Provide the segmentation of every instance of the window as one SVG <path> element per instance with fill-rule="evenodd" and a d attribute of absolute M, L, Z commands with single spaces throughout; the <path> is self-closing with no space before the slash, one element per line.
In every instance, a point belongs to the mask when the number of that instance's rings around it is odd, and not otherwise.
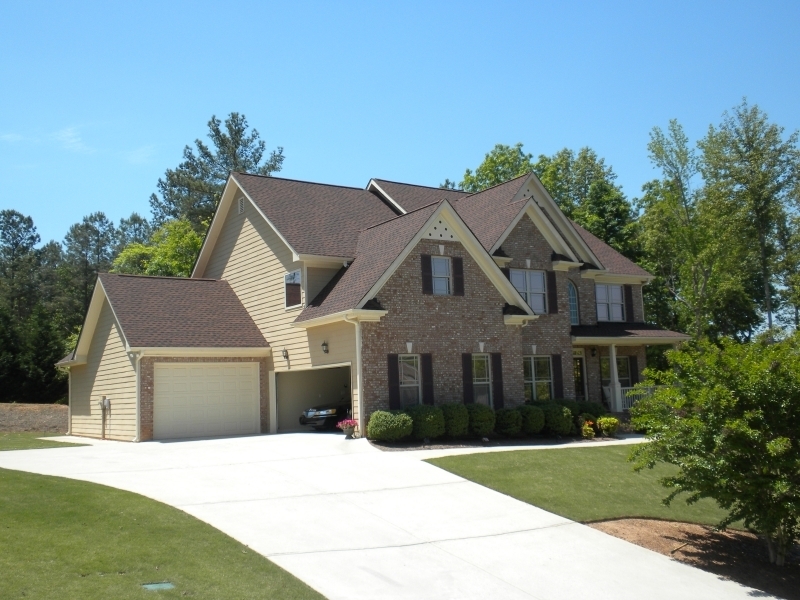
<path fill-rule="evenodd" d="M 510 269 L 510 279 L 513 285 L 536 314 L 543 314 L 547 312 L 546 301 L 546 292 L 545 273 L 542 271 L 535 271 L 515 269 Z"/>
<path fill-rule="evenodd" d="M 568 293 L 569 305 L 570 321 L 571 325 L 580 325 L 579 308 L 577 291 L 574 284 L 570 281 L 568 284 Z"/>
<path fill-rule="evenodd" d="M 596 295 L 597 317 L 598 321 L 625 321 L 624 309 L 623 290 L 622 285 L 606 285 L 596 284 Z"/>
<path fill-rule="evenodd" d="M 626 388 L 632 386 L 631 377 L 629 357 L 625 356 L 618 356 L 616 360 L 617 364 L 618 378 L 621 387 Z M 602 386 L 609 386 L 611 381 L 610 364 L 610 359 L 607 357 L 601 357 L 600 363 Z"/>
<path fill-rule="evenodd" d="M 551 360 L 550 356 L 530 356 L 524 358 L 524 373 L 525 395 L 526 401 L 533 400 L 547 400 L 553 398 L 553 386 L 551 364 Z"/>
<path fill-rule="evenodd" d="M 419 355 L 399 355 L 398 359 L 399 365 L 399 373 L 400 401 L 403 408 L 421 403 L 421 390 L 420 359 Z"/>
<path fill-rule="evenodd" d="M 449 257 L 441 257 L 433 256 L 431 260 L 433 284 L 433 295 L 450 295 L 452 290 L 451 281 L 451 263 Z"/>
<path fill-rule="evenodd" d="M 473 391 L 475 403 L 485 404 L 492 407 L 491 380 L 491 367 L 489 354 L 472 354 Z"/>
<path fill-rule="evenodd" d="M 289 308 L 301 305 L 301 274 L 300 269 L 286 274 L 284 278 L 285 286 L 285 307 Z"/>

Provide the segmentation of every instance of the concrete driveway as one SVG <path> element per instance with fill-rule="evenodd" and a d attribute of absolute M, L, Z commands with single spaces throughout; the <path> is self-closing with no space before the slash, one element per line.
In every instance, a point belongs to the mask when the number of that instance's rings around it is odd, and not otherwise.
<path fill-rule="evenodd" d="M 377 451 L 364 440 L 345 441 L 341 435 L 289 434 L 284 435 L 141 444 L 97 442 L 88 447 L 0 452 L 0 467 L 85 480 L 136 492 L 184 510 L 258 551 L 331 599 L 369 598 L 540 599 L 608 598 L 700 600 L 765 597 L 759 593 L 464 480 L 421 461 L 417 453 Z"/>

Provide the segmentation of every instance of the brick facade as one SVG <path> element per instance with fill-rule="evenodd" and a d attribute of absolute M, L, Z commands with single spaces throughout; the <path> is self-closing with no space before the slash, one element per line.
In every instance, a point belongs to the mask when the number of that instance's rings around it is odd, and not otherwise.
<path fill-rule="evenodd" d="M 140 362 L 140 441 L 153 440 L 154 369 L 154 364 L 159 363 L 198 363 L 255 362 L 259 363 L 260 391 L 260 411 L 261 433 L 269 433 L 269 388 L 268 383 L 269 371 L 272 367 L 270 358 L 242 357 L 152 357 L 144 356 Z"/>

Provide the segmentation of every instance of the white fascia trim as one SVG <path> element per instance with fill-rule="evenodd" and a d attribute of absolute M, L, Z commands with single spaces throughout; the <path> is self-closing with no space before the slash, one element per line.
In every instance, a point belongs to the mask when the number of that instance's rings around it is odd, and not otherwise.
<path fill-rule="evenodd" d="M 558 271 L 568 271 L 573 268 L 578 268 L 585 263 L 566 261 L 561 260 L 552 262 L 553 270 Z"/>
<path fill-rule="evenodd" d="M 583 239 L 577 232 L 569 220 L 564 214 L 550 195 L 535 173 L 532 173 L 528 181 L 532 183 L 541 196 L 551 209 L 547 211 L 553 218 L 561 223 L 563 227 L 563 234 L 568 235 L 576 248 L 582 249 L 591 260 L 589 262 L 601 266 L 602 264 Z M 572 256 L 572 252 L 568 255 Z"/>
<path fill-rule="evenodd" d="M 123 329 L 112 304 L 98 277 L 81 331 L 76 346 L 74 359 L 68 363 L 70 366 L 74 364 L 85 364 L 88 353 L 89 347 L 93 338 L 104 300 L 108 302 L 114 319 L 121 335 L 122 341 L 126 349 L 128 348 L 128 343 Z"/>
<path fill-rule="evenodd" d="M 641 337 L 629 338 L 572 336 L 572 341 L 573 345 L 586 346 L 601 345 L 631 346 L 654 345 L 672 345 L 689 340 L 691 336 L 685 336 L 668 338 L 660 337 Z"/>
<path fill-rule="evenodd" d="M 504 325 L 517 325 L 524 326 L 528 323 L 535 320 L 539 318 L 539 315 L 504 315 Z"/>
<path fill-rule="evenodd" d="M 441 204 L 434 212 L 389 267 L 358 304 L 358 308 L 362 308 L 371 298 L 375 297 L 396 270 L 401 265 L 423 237 L 429 226 L 444 213 L 453 230 L 464 247 L 509 304 L 514 305 L 524 310 L 529 314 L 534 314 L 532 310 L 502 272 L 489 253 L 480 243 L 452 206 L 447 200 L 443 200 Z"/>
<path fill-rule="evenodd" d="M 306 254 L 298 254 L 295 260 L 303 262 L 306 266 L 315 267 L 322 267 L 331 266 L 340 267 L 346 262 L 352 262 L 355 257 L 337 256 L 330 256 Z"/>
<path fill-rule="evenodd" d="M 498 266 L 502 268 L 506 266 L 507 264 L 513 260 L 513 258 L 509 257 L 501 257 L 492 255 L 492 257 L 495 262 Z"/>
<path fill-rule="evenodd" d="M 635 275 L 616 274 L 605 271 L 590 270 L 581 273 L 581 278 L 593 279 L 598 283 L 644 285 L 650 282 L 655 277 L 651 276 Z"/>
<path fill-rule="evenodd" d="M 199 277 L 204 271 L 207 265 L 209 256 L 218 238 L 220 230 L 224 224 L 224 217 L 220 217 L 221 213 L 226 215 L 235 193 L 229 193 L 231 189 L 241 187 L 236 183 L 232 184 L 233 177 L 229 175 L 222 193 L 220 200 L 200 249 L 196 263 L 190 277 L 193 278 Z"/>
<path fill-rule="evenodd" d="M 374 189 L 388 201 L 402 214 L 407 214 L 407 211 L 401 206 L 372 179 L 371 178 L 366 189 L 369 191 Z"/>
<path fill-rule="evenodd" d="M 333 323 L 339 321 L 358 322 L 376 322 L 388 314 L 387 310 L 352 309 L 299 322 L 293 322 L 291 326 L 304 329 Z"/>
<path fill-rule="evenodd" d="M 272 348 L 257 348 L 248 347 L 236 348 L 207 348 L 185 347 L 132 347 L 126 350 L 130 353 L 137 353 L 143 356 L 180 357 L 262 357 L 271 355 Z"/>
<path fill-rule="evenodd" d="M 122 340 L 127 352 L 129 347 L 129 345 L 125 333 L 123 329 L 120 321 L 117 316 L 112 303 L 110 299 L 107 294 L 103 287 L 103 292 L 108 302 L 117 325 L 122 336 Z M 98 277 L 96 288 L 98 286 L 102 287 L 102 283 Z"/>

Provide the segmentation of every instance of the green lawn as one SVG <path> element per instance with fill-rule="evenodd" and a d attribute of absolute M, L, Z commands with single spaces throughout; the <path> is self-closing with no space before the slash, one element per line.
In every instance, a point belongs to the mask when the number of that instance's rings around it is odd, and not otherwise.
<path fill-rule="evenodd" d="M 0 432 L 0 451 L 63 447 L 71 447 L 82 446 L 86 444 L 76 444 L 37 439 L 46 436 L 56 436 L 60 434 L 36 432 L 16 432 L 8 433 Z"/>
<path fill-rule="evenodd" d="M 658 479 L 674 472 L 670 465 L 635 473 L 627 460 L 630 450 L 629 445 L 567 449 L 511 451 L 456 456 L 433 459 L 428 462 L 467 479 L 575 521 L 585 522 L 626 517 L 647 517 L 707 524 L 717 524 L 725 514 L 713 501 L 705 500 L 689 506 L 679 497 L 668 508 L 660 502 L 667 494 L 667 490 L 659 484 Z"/>
<path fill-rule="evenodd" d="M 273 563 L 208 525 L 178 510 L 138 495 L 91 483 L 0 469 L 0 599 L 35 598 L 115 599 L 154 598 L 272 599 L 322 598 L 316 592 Z M 175 589 L 163 591 L 144 591 L 142 583 L 172 581 Z"/>

